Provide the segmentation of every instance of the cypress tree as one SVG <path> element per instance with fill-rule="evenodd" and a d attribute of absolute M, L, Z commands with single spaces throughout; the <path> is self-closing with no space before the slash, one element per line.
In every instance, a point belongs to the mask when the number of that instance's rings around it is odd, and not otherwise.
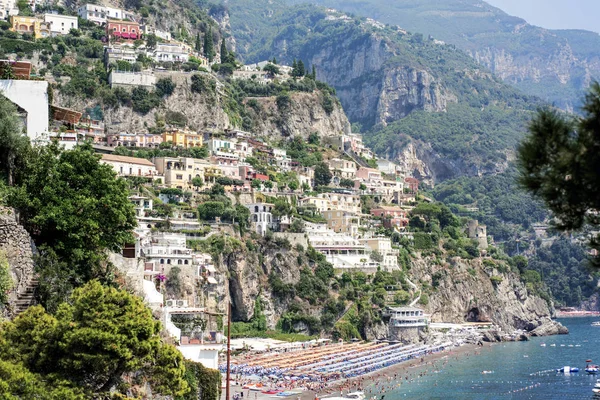
<path fill-rule="evenodd" d="M 221 44 L 220 51 L 221 63 L 225 63 L 227 60 L 228 53 L 225 41 L 225 38 L 223 38 Z"/>
<path fill-rule="evenodd" d="M 214 42 L 212 30 L 212 26 L 211 28 L 210 26 L 204 37 L 204 54 L 207 59 L 211 62 L 213 61 L 215 55 L 214 48 Z"/>
<path fill-rule="evenodd" d="M 312 77 L 315 81 L 316 79 L 316 68 L 314 64 L 312 66 Z"/>
<path fill-rule="evenodd" d="M 200 34 L 198 31 L 196 38 L 195 44 L 195 48 L 196 52 L 200 53 L 202 49 L 201 38 L 200 39 Z"/>
<path fill-rule="evenodd" d="M 303 77 L 305 74 L 305 68 L 304 64 L 302 60 L 299 60 L 297 64 L 297 70 L 298 68 L 297 75 L 299 77 Z"/>

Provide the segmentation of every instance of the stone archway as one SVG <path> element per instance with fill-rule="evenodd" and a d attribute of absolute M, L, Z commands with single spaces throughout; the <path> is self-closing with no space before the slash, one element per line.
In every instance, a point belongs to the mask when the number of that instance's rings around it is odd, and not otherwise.
<path fill-rule="evenodd" d="M 466 318 L 467 322 L 480 322 L 480 315 L 481 317 L 480 311 L 478 307 L 472 307 L 468 312 Z"/>

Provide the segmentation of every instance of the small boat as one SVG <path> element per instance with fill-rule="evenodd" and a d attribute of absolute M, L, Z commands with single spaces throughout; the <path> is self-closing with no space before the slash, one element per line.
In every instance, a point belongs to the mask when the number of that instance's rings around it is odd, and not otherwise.
<path fill-rule="evenodd" d="M 494 373 L 494 371 L 486 370 L 485 370 L 481 372 L 483 373 L 481 374 L 490 374 Z"/>
<path fill-rule="evenodd" d="M 596 327 L 600 327 L 600 321 L 595 321 L 597 322 L 594 322 L 590 325 Z"/>
<path fill-rule="evenodd" d="M 267 394 L 276 394 L 282 392 L 278 390 L 266 390 L 268 391 L 263 391 L 260 393 Z"/>
<path fill-rule="evenodd" d="M 549 346 L 553 347 L 556 347 L 556 344 L 552 344 Z"/>
<path fill-rule="evenodd" d="M 586 360 L 586 366 L 585 370 L 588 374 L 593 375 L 599 374 L 598 373 L 600 369 L 600 366 L 593 364 L 591 359 L 587 359 L 589 360 Z"/>
<path fill-rule="evenodd" d="M 545 343 L 541 343 L 540 346 L 542 347 L 546 347 L 546 344 Z"/>
<path fill-rule="evenodd" d="M 600 394 L 600 379 L 598 380 L 597 380 L 595 385 L 593 389 L 591 390 L 596 394 Z"/>
<path fill-rule="evenodd" d="M 577 367 L 573 367 L 565 366 L 565 367 L 555 370 L 560 373 L 575 373 L 579 372 L 579 368 Z"/>

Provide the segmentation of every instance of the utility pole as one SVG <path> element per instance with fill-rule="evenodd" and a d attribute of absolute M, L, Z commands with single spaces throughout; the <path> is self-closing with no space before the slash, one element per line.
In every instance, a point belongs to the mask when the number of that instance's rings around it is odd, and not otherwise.
<path fill-rule="evenodd" d="M 226 396 L 225 400 L 230 400 L 230 360 L 231 350 L 230 346 L 231 336 L 231 301 L 229 301 L 228 306 L 228 314 L 227 337 L 227 361 L 226 384 Z"/>

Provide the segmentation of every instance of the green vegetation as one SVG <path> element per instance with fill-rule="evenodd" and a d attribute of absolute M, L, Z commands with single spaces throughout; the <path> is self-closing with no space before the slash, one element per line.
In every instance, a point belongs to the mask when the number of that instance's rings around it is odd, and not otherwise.
<path fill-rule="evenodd" d="M 531 193 L 542 200 L 553 213 L 556 218 L 556 228 L 565 231 L 580 230 L 588 225 L 593 229 L 600 226 L 600 220 L 595 212 L 600 208 L 600 193 L 597 186 L 600 176 L 598 169 L 600 162 L 600 154 L 596 149 L 600 144 L 597 132 L 600 121 L 600 84 L 593 83 L 586 98 L 582 111 L 584 115 L 581 119 L 568 118 L 551 109 L 540 110 L 530 126 L 530 134 L 521 145 L 518 152 L 521 184 Z M 600 249 L 600 235 L 596 235 L 589 243 L 593 248 Z"/>
<path fill-rule="evenodd" d="M 2 252 L 0 252 L 0 309 L 1 311 L 7 302 L 8 298 L 8 292 L 13 288 L 14 284 L 9 269 L 8 261 L 5 254 Z"/>
<path fill-rule="evenodd" d="M 17 369 L 11 374 L 20 373 L 29 380 L 38 380 L 53 388 L 56 382 L 69 398 L 82 398 L 75 395 L 81 391 L 88 393 L 107 394 L 115 384 L 122 390 L 128 390 L 128 385 L 122 381 L 124 374 L 141 373 L 140 378 L 149 382 L 154 391 L 167 395 L 182 395 L 189 391 L 188 385 L 183 378 L 185 371 L 182 355 L 172 346 L 163 343 L 159 337 L 160 323 L 154 319 L 150 310 L 146 307 L 141 299 L 122 290 L 104 287 L 96 280 L 75 290 L 67 303 L 62 303 L 55 315 L 50 315 L 40 306 L 31 307 L 12 322 L 6 322 L 0 326 L 0 359 L 13 363 Z M 21 390 L 17 381 L 6 387 L 0 386 L 0 390 L 11 393 Z"/>
<path fill-rule="evenodd" d="M 41 264 L 46 267 L 40 271 L 40 290 L 45 301 L 65 301 L 64 295 L 82 283 L 97 278 L 106 282 L 112 279 L 112 270 L 106 263 L 105 250 L 117 251 L 132 238 L 131 233 L 136 223 L 132 206 L 128 199 L 128 191 L 125 181 L 116 179 L 111 166 L 99 162 L 100 158 L 89 145 L 79 146 L 73 150 L 63 151 L 56 145 L 34 148 L 22 174 L 9 194 L 7 202 L 19 212 L 20 222 L 30 234 L 40 250 Z"/>

